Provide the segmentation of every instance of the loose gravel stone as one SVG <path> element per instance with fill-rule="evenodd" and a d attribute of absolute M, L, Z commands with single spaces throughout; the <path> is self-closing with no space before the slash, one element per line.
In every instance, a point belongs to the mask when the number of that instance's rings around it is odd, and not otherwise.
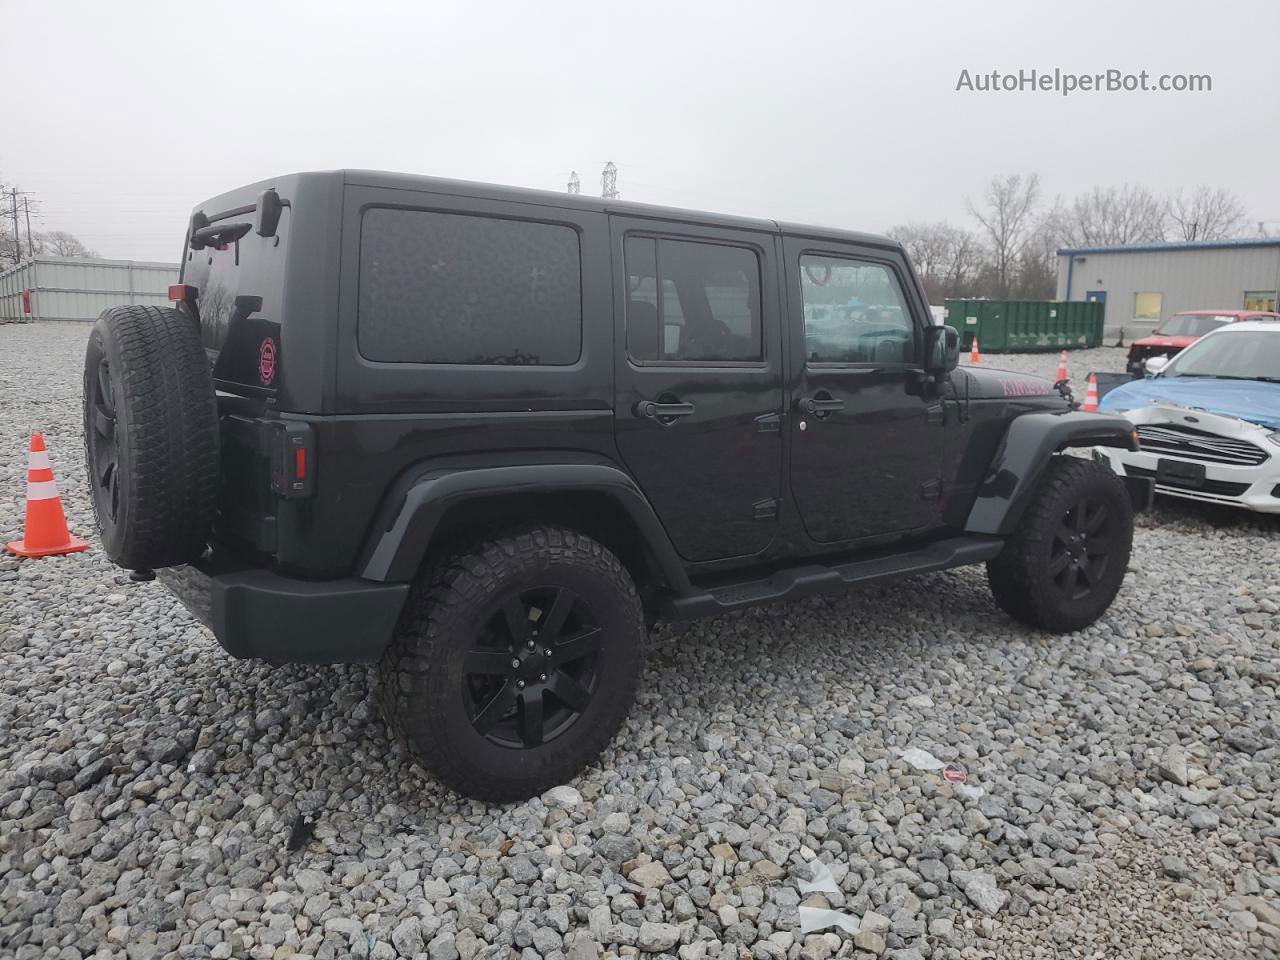
<path fill-rule="evenodd" d="M 449 793 L 411 764 L 376 716 L 376 674 L 365 666 L 271 666 L 231 659 L 159 583 L 133 583 L 99 551 L 40 561 L 0 558 L 0 946 L 20 960 L 48 957 L 422 960 L 592 960 L 658 952 L 688 960 L 791 960 L 838 957 L 949 960 L 986 956 L 1265 956 L 1280 950 L 1280 888 L 1274 855 L 1280 745 L 1280 520 L 1162 501 L 1139 520 L 1130 572 L 1117 602 L 1097 624 L 1063 639 L 1017 627 L 992 604 L 981 569 L 966 569 L 655 630 L 637 704 L 619 736 L 580 778 L 523 803 L 489 807 Z M 16 534 L 22 524 L 26 430 L 42 424 L 72 530 L 90 534 L 78 407 L 85 324 L 0 326 L 0 533 Z M 840 890 L 809 899 L 862 919 L 862 943 L 839 930 L 801 936 L 797 909 L 815 857 L 828 864 Z M 961 795 L 937 773 L 906 765 L 899 753 L 914 746 L 961 766 L 983 795 Z M 1122 370 L 1123 350 L 1072 351 L 1068 363 L 1078 390 L 1088 370 Z M 986 356 L 984 366 L 1052 375 L 1058 355 Z"/>

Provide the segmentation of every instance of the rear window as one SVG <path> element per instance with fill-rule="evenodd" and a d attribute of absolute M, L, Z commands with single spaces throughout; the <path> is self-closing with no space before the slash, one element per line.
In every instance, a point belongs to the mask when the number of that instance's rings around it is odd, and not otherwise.
<path fill-rule="evenodd" d="M 580 256 L 577 232 L 562 225 L 448 213 L 377 208 L 366 212 L 362 220 L 358 318 L 358 338 L 361 355 L 374 361 L 461 364 L 571 365 L 580 358 L 582 327 Z"/>

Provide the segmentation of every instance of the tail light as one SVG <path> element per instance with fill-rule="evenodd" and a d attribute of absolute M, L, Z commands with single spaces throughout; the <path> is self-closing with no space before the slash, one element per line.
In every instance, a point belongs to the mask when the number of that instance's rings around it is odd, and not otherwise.
<path fill-rule="evenodd" d="M 311 497 L 314 493 L 315 477 L 314 435 L 310 426 L 304 423 L 288 422 L 277 422 L 274 426 L 270 443 L 270 467 L 271 489 L 280 496 L 287 499 Z"/>

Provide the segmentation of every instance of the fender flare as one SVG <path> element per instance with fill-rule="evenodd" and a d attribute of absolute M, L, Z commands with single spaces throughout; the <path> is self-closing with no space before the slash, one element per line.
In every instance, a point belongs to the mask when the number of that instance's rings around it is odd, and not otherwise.
<path fill-rule="evenodd" d="M 1021 415 L 1012 421 L 979 488 L 965 525 L 966 532 L 1006 536 L 1012 533 L 1035 492 L 1052 456 L 1066 448 L 1103 446 L 1137 450 L 1138 443 L 1133 425 L 1123 417 L 1078 411 L 1062 413 L 1032 413 Z"/>
<path fill-rule="evenodd" d="M 492 466 L 441 468 L 411 478 L 384 526 L 372 537 L 364 552 L 357 574 L 364 579 L 382 582 L 407 582 L 414 579 L 440 521 L 451 508 L 468 501 L 511 494 L 568 493 L 595 493 L 607 496 L 625 511 L 657 564 L 668 587 L 682 593 L 691 589 L 685 569 L 651 505 L 629 474 L 610 464 L 595 462 L 557 462 Z"/>

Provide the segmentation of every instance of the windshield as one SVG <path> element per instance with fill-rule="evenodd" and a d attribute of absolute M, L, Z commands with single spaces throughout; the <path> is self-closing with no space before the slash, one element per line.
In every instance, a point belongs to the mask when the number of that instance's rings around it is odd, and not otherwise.
<path fill-rule="evenodd" d="M 1229 330 L 1200 340 L 1183 351 L 1164 369 L 1165 377 L 1213 377 L 1276 380 L 1280 378 L 1280 328 L 1274 331 L 1248 330 L 1239 331 Z"/>
<path fill-rule="evenodd" d="M 1234 318 L 1228 315 L 1210 315 L 1176 314 L 1166 319 L 1155 332 L 1157 335 L 1170 336 L 1202 336 L 1223 325 L 1231 322 Z"/>

